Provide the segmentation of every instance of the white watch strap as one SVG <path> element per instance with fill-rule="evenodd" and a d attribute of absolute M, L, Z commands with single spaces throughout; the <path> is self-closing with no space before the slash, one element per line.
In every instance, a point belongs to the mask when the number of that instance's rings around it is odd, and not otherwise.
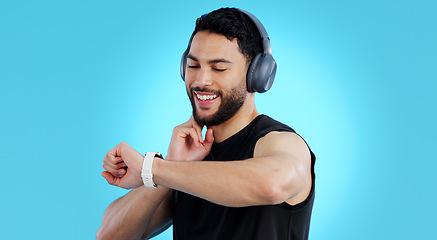
<path fill-rule="evenodd" d="M 154 158 L 157 154 L 158 156 L 162 155 L 158 152 L 147 152 L 145 155 L 143 162 L 143 167 L 141 173 L 141 177 L 142 175 L 143 182 L 146 187 L 157 188 L 157 186 L 153 181 L 152 167 Z"/>

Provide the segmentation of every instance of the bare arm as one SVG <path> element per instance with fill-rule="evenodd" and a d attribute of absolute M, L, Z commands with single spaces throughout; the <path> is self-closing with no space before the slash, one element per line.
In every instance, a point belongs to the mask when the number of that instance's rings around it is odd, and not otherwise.
<path fill-rule="evenodd" d="M 147 239 L 157 235 L 170 226 L 172 222 L 171 215 L 171 190 L 163 185 L 156 189 L 142 187 L 141 170 L 144 157 L 134 149 L 126 143 L 122 142 L 108 152 L 103 160 L 103 166 L 106 171 L 102 172 L 102 176 L 107 180 L 109 184 L 125 188 L 135 188 L 123 197 L 116 200 L 108 207 L 104 214 L 101 227 L 97 233 L 96 239 Z M 209 152 L 213 139 L 211 130 L 207 135 L 207 140 L 203 141 L 201 134 L 201 128 L 192 120 L 177 127 L 173 135 L 171 143 L 169 147 L 169 151 L 177 156 L 179 160 L 202 160 Z M 187 136 L 196 139 L 195 144 L 190 144 L 194 141 L 184 142 Z"/>
<path fill-rule="evenodd" d="M 162 226 L 171 222 L 171 209 L 169 205 L 171 198 L 171 191 L 167 188 L 162 186 L 156 189 L 148 188 L 143 186 L 132 190 L 126 195 L 116 200 L 108 206 L 103 216 L 102 224 L 96 235 L 96 239 L 138 239 L 142 236 L 144 238 Z"/>
<path fill-rule="evenodd" d="M 171 226 L 173 221 L 172 222 L 171 199 L 171 192 L 170 192 L 161 203 L 158 208 L 153 215 L 146 230 L 141 239 L 148 239 L 158 235 L 167 229 Z"/>
<path fill-rule="evenodd" d="M 111 203 L 106 210 L 103 217 L 101 226 L 96 235 L 96 239 L 134 239 L 145 238 L 157 230 L 161 229 L 164 226 L 168 226 L 171 221 L 171 210 L 170 206 L 171 196 L 171 191 L 169 188 L 162 186 L 158 188 L 147 188 L 143 186 L 132 190 L 127 194 Z M 125 169 L 126 165 L 123 160 L 127 158 L 137 163 L 142 162 L 143 156 L 131 147 L 125 143 L 120 143 L 119 145 L 108 152 L 103 160 L 103 166 L 106 171 L 102 172 L 102 176 L 107 180 L 109 184 L 129 188 L 133 185 L 130 180 L 138 178 L 129 168 Z"/>
<path fill-rule="evenodd" d="M 277 204 L 288 200 L 299 194 L 308 184 L 311 163 L 309 150 L 305 143 L 297 134 L 286 132 L 272 132 L 259 140 L 255 149 L 254 158 L 241 161 L 220 162 L 208 161 L 178 162 L 156 159 L 153 166 L 155 183 L 185 192 L 203 198 L 221 205 L 237 207 L 254 205 Z"/>
<path fill-rule="evenodd" d="M 245 160 L 220 162 L 216 161 L 168 161 L 176 157 L 184 156 L 185 160 L 201 160 L 197 157 L 192 158 L 188 156 L 201 156 L 205 152 L 209 152 L 210 146 L 213 140 L 212 132 L 208 130 L 205 142 L 199 135 L 200 128 L 196 125 L 190 126 L 184 124 L 175 128 L 166 161 L 155 157 L 152 168 L 153 178 L 156 184 L 185 192 L 203 198 L 221 205 L 235 207 L 270 204 L 276 204 L 284 202 L 293 203 L 298 203 L 295 198 L 304 199 L 311 186 L 311 179 L 310 170 L 311 162 L 309 150 L 305 143 L 297 134 L 288 132 L 271 132 L 257 142 L 254 153 L 254 158 Z M 142 185 L 140 174 L 142 162 L 142 158 L 135 158 L 127 154 L 122 163 L 128 166 L 126 174 L 118 177 L 114 177 L 113 184 L 122 187 L 128 186 L 137 187 Z M 117 156 L 121 156 L 129 146 L 123 143 L 117 146 Z"/>
<path fill-rule="evenodd" d="M 311 179 L 310 170 L 311 162 L 309 150 L 302 138 L 295 133 L 285 132 L 271 132 L 257 142 L 254 153 L 254 158 L 237 161 L 172 161 L 155 158 L 152 166 L 153 178 L 156 184 L 185 192 L 203 198 L 221 205 L 236 207 L 282 203 L 286 201 L 291 204 L 298 203 L 297 199 L 304 200 L 309 192 L 311 185 Z M 173 134 L 177 137 L 173 140 L 166 159 L 172 160 L 173 156 L 180 156 L 177 152 L 187 156 L 193 153 L 208 150 L 201 146 L 209 145 L 213 139 L 206 136 L 208 140 L 201 143 L 198 147 L 194 146 L 193 140 L 196 136 L 196 132 L 187 134 Z M 126 175 L 114 178 L 113 184 L 119 186 L 130 186 L 137 187 L 142 185 L 141 173 L 142 158 L 124 157 L 124 163 L 128 166 Z M 116 148 L 121 154 L 131 147 L 121 142 Z M 184 151 L 175 151 L 181 146 Z"/>

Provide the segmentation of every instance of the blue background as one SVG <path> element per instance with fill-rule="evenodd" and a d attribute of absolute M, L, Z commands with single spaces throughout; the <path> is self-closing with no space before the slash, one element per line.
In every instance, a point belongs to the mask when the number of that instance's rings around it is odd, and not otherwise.
<path fill-rule="evenodd" d="M 121 141 L 126 141 L 140 152 L 159 151 L 166 153 L 172 128 L 190 118 L 191 109 L 179 73 L 180 56 L 185 49 L 197 17 L 219 7 L 236 6 L 250 11 L 265 24 L 279 68 L 274 85 L 268 93 L 256 96 L 258 110 L 290 125 L 304 137 L 317 155 L 316 174 L 316 198 L 312 218 L 310 239 L 430 239 L 436 236 L 437 167 L 435 153 L 436 148 L 437 30 L 437 3 L 433 1 L 387 1 L 383 0 L 345 1 L 210 1 L 97 1 L 0 1 L 0 8 L 0 138 L 2 173 L 0 207 L 0 230 L 2 239 L 93 239 L 98 228 L 105 208 L 126 191 L 107 184 L 100 175 L 104 154 Z M 172 239 L 168 231 L 156 239 Z"/>

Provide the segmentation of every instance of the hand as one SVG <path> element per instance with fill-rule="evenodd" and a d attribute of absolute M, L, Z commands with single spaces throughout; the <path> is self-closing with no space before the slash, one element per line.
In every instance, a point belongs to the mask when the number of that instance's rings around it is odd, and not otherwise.
<path fill-rule="evenodd" d="M 114 185 L 122 188 L 129 189 L 138 187 L 143 185 L 141 174 L 144 157 L 138 152 L 125 142 L 122 142 L 108 152 L 103 160 L 103 168 L 106 170 L 101 173 L 110 185 Z"/>
<path fill-rule="evenodd" d="M 213 133 L 213 129 L 208 129 L 205 135 L 205 140 L 203 140 L 202 134 L 202 130 L 203 126 L 200 126 L 194 119 L 192 115 L 191 118 L 185 123 L 178 126 L 174 128 L 166 159 L 168 160 L 187 161 L 200 161 L 204 159 L 209 153 L 212 146 L 214 140 Z"/>

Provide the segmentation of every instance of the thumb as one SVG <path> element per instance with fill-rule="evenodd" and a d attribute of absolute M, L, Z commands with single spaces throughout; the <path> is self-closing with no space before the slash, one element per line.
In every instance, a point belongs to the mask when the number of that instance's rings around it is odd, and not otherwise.
<path fill-rule="evenodd" d="M 102 171 L 104 172 L 101 172 L 102 177 L 104 177 L 108 183 L 108 184 L 113 185 L 115 185 L 116 181 L 116 178 L 110 173 L 106 171 Z"/>
<path fill-rule="evenodd" d="M 203 147 L 204 145 L 205 149 L 209 151 L 211 148 L 214 141 L 213 131 L 212 129 L 208 129 L 205 135 L 205 141 L 203 143 Z"/>

